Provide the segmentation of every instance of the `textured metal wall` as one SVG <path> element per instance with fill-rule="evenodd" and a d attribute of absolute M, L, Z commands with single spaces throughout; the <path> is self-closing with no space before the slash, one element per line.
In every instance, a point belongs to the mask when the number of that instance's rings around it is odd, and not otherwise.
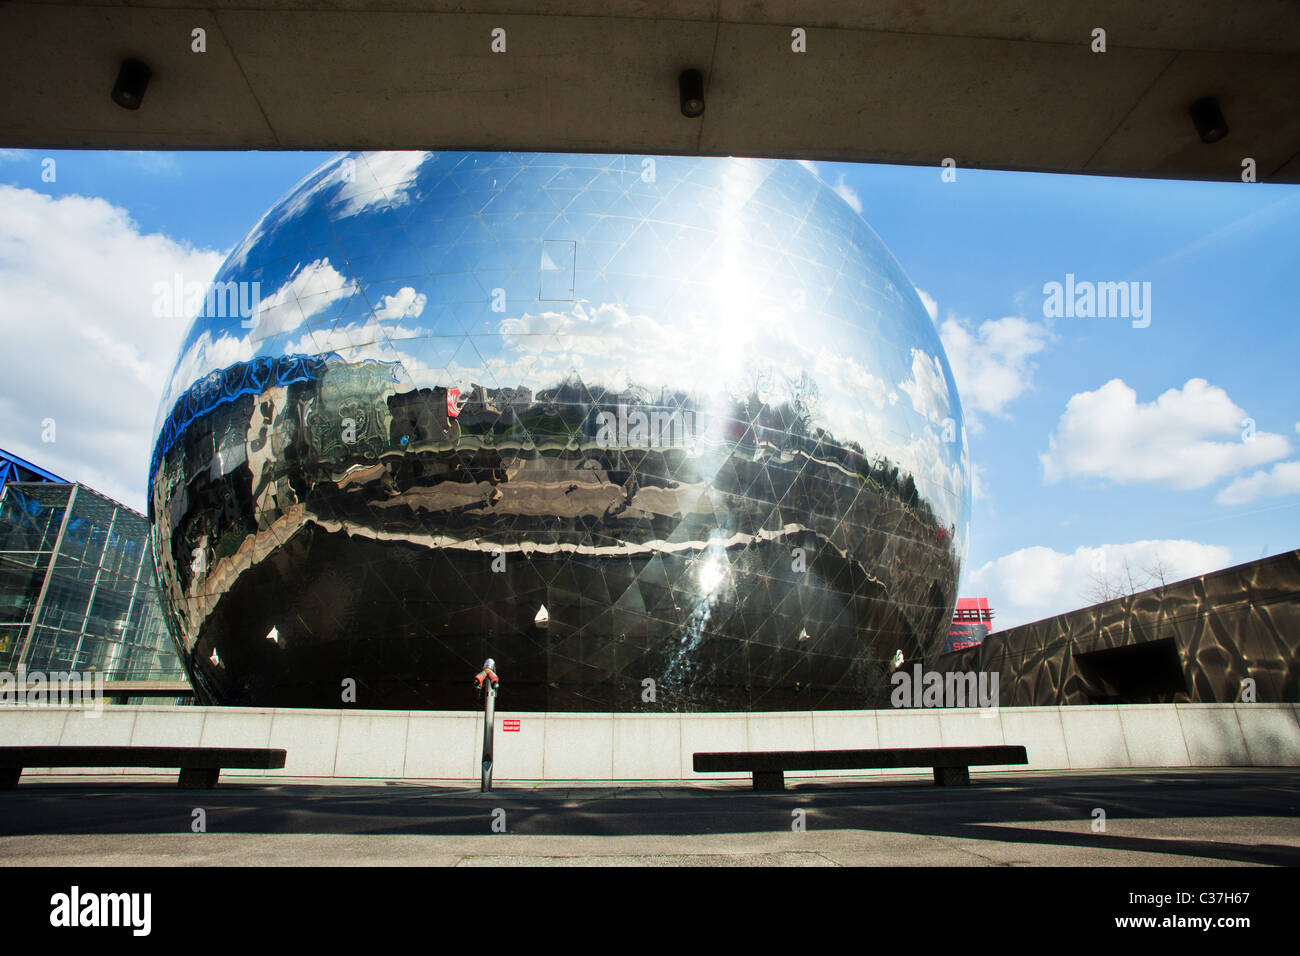
<path fill-rule="evenodd" d="M 1297 702 L 1300 694 L 1300 556 L 1297 550 L 1156 588 L 990 635 L 981 646 L 929 659 L 928 668 L 940 671 L 997 671 L 999 675 L 1001 706 L 1161 702 L 1230 702 L 1241 699 L 1244 679 L 1253 678 L 1258 702 Z"/>

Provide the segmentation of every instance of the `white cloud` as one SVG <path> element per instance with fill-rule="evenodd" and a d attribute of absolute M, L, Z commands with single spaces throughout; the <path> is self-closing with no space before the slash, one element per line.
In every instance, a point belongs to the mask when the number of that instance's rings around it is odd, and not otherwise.
<path fill-rule="evenodd" d="M 616 304 L 577 302 L 566 312 L 527 313 L 501 320 L 503 355 L 486 360 L 485 374 L 498 382 L 539 388 L 570 372 L 600 368 L 602 383 L 613 389 L 650 385 L 696 391 L 709 382 L 720 390 L 738 388 L 731 396 L 742 399 L 754 387 L 772 405 L 794 399 L 804 373 L 813 375 L 817 383 L 818 419 L 835 435 L 858 440 L 913 473 L 922 491 L 949 521 L 964 490 L 961 467 L 953 460 L 953 451 L 931 427 L 914 434 L 896 432 L 898 416 L 872 414 L 899 403 L 900 396 L 858 359 L 805 339 L 799 325 L 779 310 L 756 309 L 744 315 L 744 335 L 738 338 L 717 313 L 689 313 L 681 317 L 681 326 L 670 326 Z M 938 359 L 915 350 L 911 378 L 900 386 L 927 419 L 937 424 L 950 414 L 949 390 Z"/>
<path fill-rule="evenodd" d="M 262 217 L 231 254 L 231 263 L 239 268 L 246 263 L 248 254 L 265 236 L 268 230 L 298 216 L 311 205 L 319 193 L 329 188 L 340 187 L 334 202 L 341 202 L 341 208 L 332 214 L 339 219 L 356 215 L 373 208 L 396 207 L 406 203 L 419 166 L 433 154 L 421 151 L 362 152 L 356 159 L 343 153 L 328 160 L 298 183 Z"/>
<path fill-rule="evenodd" d="M 644 315 L 632 315 L 616 304 L 604 303 L 595 306 L 580 300 L 568 312 L 523 313 L 519 318 L 506 318 L 499 324 L 505 345 L 527 351 L 547 351 L 557 345 L 565 349 L 578 349 L 587 354 L 610 355 L 626 347 L 624 343 L 644 340 L 648 334 L 656 341 L 666 337 L 667 333 L 660 324 Z"/>
<path fill-rule="evenodd" d="M 418 318 L 422 313 L 427 301 L 427 296 L 423 293 L 416 293 L 413 287 L 402 287 L 394 296 L 383 296 L 380 304 L 374 311 L 374 318 L 379 321 L 383 321 L 404 318 Z"/>
<path fill-rule="evenodd" d="M 195 382 L 213 371 L 251 360 L 268 337 L 294 332 L 308 319 L 325 311 L 334 303 L 355 293 L 359 287 L 356 282 L 340 273 L 325 258 L 313 261 L 305 266 L 298 264 L 289 278 L 274 293 L 259 298 L 249 333 L 235 335 L 223 330 L 215 339 L 210 331 L 203 331 L 177 360 L 164 401 L 169 407 Z M 299 341 L 285 348 L 286 354 L 315 352 L 310 329 L 304 329 Z M 331 340 L 355 344 L 344 330 L 340 338 Z M 398 298 L 408 291 L 414 296 L 413 289 L 401 289 Z M 395 297 L 384 297 L 386 306 Z M 362 326 L 349 326 L 354 330 Z"/>
<path fill-rule="evenodd" d="M 339 299 L 352 295 L 358 288 L 356 281 L 346 277 L 331 266 L 328 258 L 312 261 L 305 267 L 299 265 L 291 276 L 275 293 L 260 300 L 250 340 L 256 342 L 275 334 L 294 331 L 305 319 L 322 312 Z"/>
<path fill-rule="evenodd" d="M 336 352 L 349 361 L 360 361 L 369 358 L 387 362 L 400 360 L 410 370 L 427 368 L 408 354 L 399 355 L 389 340 L 416 339 L 430 334 L 429 330 L 409 325 L 401 328 L 381 324 L 405 318 L 418 318 L 423 312 L 428 297 L 424 294 L 415 292 L 414 287 L 404 286 L 394 295 L 382 297 L 379 306 L 375 307 L 364 321 L 317 330 L 314 334 L 306 331 L 296 340 L 286 345 L 285 354 L 308 354 Z"/>
<path fill-rule="evenodd" d="M 882 409 L 899 401 L 897 393 L 889 390 L 881 379 L 872 374 L 851 356 L 823 348 L 818 351 L 813 368 L 821 381 L 847 395 L 865 395 L 877 408 Z"/>
<path fill-rule="evenodd" d="M 1300 494 L 1300 461 L 1277 463 L 1270 471 L 1261 470 L 1248 477 L 1239 477 L 1218 493 L 1216 500 L 1219 504 L 1230 505 L 1244 504 L 1262 497 L 1274 497 Z"/>
<path fill-rule="evenodd" d="M 345 362 L 354 363 L 371 360 L 383 363 L 400 363 L 409 371 L 414 367 L 424 367 L 410 356 L 399 354 L 388 339 L 378 332 L 379 326 L 372 325 L 361 331 L 351 331 L 337 328 L 328 332 L 302 336 L 298 341 L 289 343 L 285 348 L 285 354 L 322 354 L 330 352 L 337 353 Z"/>
<path fill-rule="evenodd" d="M 251 360 L 256 349 L 247 336 L 238 337 L 224 334 L 214 340 L 209 331 L 203 331 L 177 361 L 175 372 L 170 381 L 170 385 L 159 408 L 165 405 L 169 410 L 188 387 L 211 371 Z"/>
<path fill-rule="evenodd" d="M 222 260 L 221 252 L 197 250 L 161 234 L 142 234 L 127 212 L 101 199 L 72 196 L 55 199 L 31 190 L 0 186 L 0 328 L 4 329 L 5 345 L 0 351 L 0 377 L 5 383 L 0 402 L 5 448 L 64 477 L 79 481 L 143 511 L 147 464 L 152 452 L 152 427 L 162 391 L 190 317 L 160 318 L 152 314 L 155 283 L 171 283 L 176 275 L 207 283 Z M 42 422 L 49 417 L 55 421 L 55 442 L 42 442 Z"/>
<path fill-rule="evenodd" d="M 845 176 L 841 174 L 835 185 L 832 188 L 856 213 L 861 214 L 863 210 L 861 199 L 857 193 L 846 181 Z"/>
<path fill-rule="evenodd" d="M 1007 405 L 1031 388 L 1033 373 L 1037 366 L 1029 359 L 1045 348 L 1051 335 L 1043 325 L 1013 316 L 984 322 L 972 332 L 961 320 L 950 318 L 941 325 L 941 336 L 965 410 L 977 414 L 971 415 L 973 427 L 979 429 L 978 412 L 1002 416 Z"/>
<path fill-rule="evenodd" d="M 841 173 L 834 184 L 828 182 L 825 178 L 819 164 L 808 160 L 797 160 L 798 164 L 802 166 L 818 178 L 821 182 L 840 196 L 856 213 L 861 214 L 863 210 L 862 202 L 858 194 L 846 181 L 845 175 Z"/>
<path fill-rule="evenodd" d="M 926 292 L 918 287 L 916 290 L 932 320 L 937 321 L 938 306 L 936 300 Z"/>
<path fill-rule="evenodd" d="M 938 357 L 928 355 L 919 349 L 912 349 L 912 374 L 910 379 L 899 384 L 899 389 L 909 395 L 913 408 L 933 423 L 939 423 L 950 415 L 951 400 L 947 383 Z"/>
<path fill-rule="evenodd" d="M 25 150 L 5 149 L 0 149 L 0 162 L 15 162 L 27 160 L 30 156 L 30 152 Z"/>
<path fill-rule="evenodd" d="M 1245 469 L 1281 458 L 1291 450 L 1285 436 L 1257 431 L 1250 442 L 1242 439 L 1245 414 L 1223 390 L 1198 378 L 1189 380 L 1182 389 L 1170 389 L 1150 403 L 1138 403 L 1135 391 L 1119 379 L 1113 379 L 1095 391 L 1076 394 L 1070 399 L 1049 442 L 1049 451 L 1040 455 L 1046 481 L 1055 482 L 1067 477 L 1095 477 L 1119 483 L 1159 483 L 1182 489 L 1198 488 Z"/>
<path fill-rule="evenodd" d="M 311 189 L 301 189 L 281 210 L 283 219 L 292 218 L 309 206 L 316 195 L 327 188 L 341 187 L 332 202 L 341 202 L 342 208 L 334 215 L 338 218 L 350 217 L 374 208 L 401 206 L 409 200 L 409 191 L 419 167 L 432 153 L 419 151 L 385 151 L 381 152 L 363 152 L 356 157 L 344 156 L 332 161 L 333 165 Z"/>
<path fill-rule="evenodd" d="M 933 496 L 940 488 L 953 497 L 954 502 L 961 499 L 966 490 L 963 467 L 969 464 L 968 458 L 963 454 L 961 463 L 947 464 L 939 436 L 934 429 L 927 427 L 900 447 L 896 444 L 890 448 L 890 457 L 901 469 L 911 474 L 918 486 L 930 496 L 942 521 L 949 522 L 954 520 L 955 514 L 949 507 L 950 503 L 942 500 L 933 500 Z"/>
<path fill-rule="evenodd" d="M 1077 548 L 1073 553 L 1062 553 L 1041 545 L 1024 548 L 990 562 L 970 573 L 963 593 L 988 597 L 995 612 L 995 627 L 1001 630 L 1094 604 L 1090 592 L 1098 575 L 1117 583 L 1126 577 L 1125 562 L 1140 590 L 1151 585 L 1146 570 L 1158 560 L 1165 568 L 1165 581 L 1169 583 L 1230 566 L 1233 560 L 1229 548 L 1186 540 L 1141 540 L 1129 543 Z"/>

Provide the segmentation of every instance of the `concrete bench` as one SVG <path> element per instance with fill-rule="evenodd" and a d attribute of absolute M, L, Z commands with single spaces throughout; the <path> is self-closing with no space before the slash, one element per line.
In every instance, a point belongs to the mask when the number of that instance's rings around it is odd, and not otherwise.
<path fill-rule="evenodd" d="M 116 768 L 120 767 L 179 768 L 178 787 L 186 789 L 200 789 L 216 787 L 221 769 L 283 769 L 287 752 L 282 749 L 198 747 L 92 746 L 2 746 L 0 750 L 0 790 L 16 787 L 24 769 L 30 767 Z"/>
<path fill-rule="evenodd" d="M 981 747 L 891 748 L 850 750 L 762 752 L 698 752 L 693 754 L 694 772 L 752 772 L 754 790 L 784 791 L 784 771 L 801 770 L 888 769 L 931 767 L 936 785 L 964 785 L 970 783 L 969 766 L 1028 764 L 1025 746 L 985 746 Z"/>

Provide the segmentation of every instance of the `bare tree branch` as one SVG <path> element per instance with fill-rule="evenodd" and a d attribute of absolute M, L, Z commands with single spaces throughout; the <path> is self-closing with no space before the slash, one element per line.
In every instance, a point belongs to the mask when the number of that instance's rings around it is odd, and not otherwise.
<path fill-rule="evenodd" d="M 1172 577 L 1172 568 L 1163 561 L 1157 551 L 1144 569 L 1144 571 L 1152 581 L 1158 581 L 1162 587 L 1169 583 L 1169 578 Z"/>
<path fill-rule="evenodd" d="M 1139 569 L 1136 573 L 1126 557 L 1120 568 L 1109 574 L 1099 569 L 1093 571 L 1089 578 L 1089 585 L 1084 589 L 1083 597 L 1092 603 L 1102 603 L 1131 595 L 1152 586 L 1153 581 L 1159 579 L 1163 585 L 1169 572 L 1166 566 L 1158 564 L 1151 568 Z"/>

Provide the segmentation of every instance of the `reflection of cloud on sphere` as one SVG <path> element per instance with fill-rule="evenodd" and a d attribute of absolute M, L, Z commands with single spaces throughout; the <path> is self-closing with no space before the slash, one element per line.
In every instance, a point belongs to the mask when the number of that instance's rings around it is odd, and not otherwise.
<path fill-rule="evenodd" d="M 937 333 L 911 284 L 871 230 L 836 193 L 796 163 L 659 157 L 650 183 L 639 159 L 601 156 L 396 153 L 340 156 L 316 171 L 264 216 L 221 268 L 216 281 L 258 284 L 260 309 L 252 321 L 201 314 L 188 333 L 160 411 L 149 501 L 171 624 L 203 694 L 221 702 L 333 706 L 339 679 L 353 675 L 377 707 L 463 708 L 460 671 L 491 654 L 510 667 L 520 710 L 639 710 L 642 678 L 665 679 L 659 710 L 865 707 L 887 677 L 889 656 L 928 650 L 946 629 L 964 552 L 969 496 L 962 413 Z M 550 618 L 543 634 L 533 620 L 543 604 Z M 808 554 L 807 567 L 793 568 L 794 548 Z"/>

